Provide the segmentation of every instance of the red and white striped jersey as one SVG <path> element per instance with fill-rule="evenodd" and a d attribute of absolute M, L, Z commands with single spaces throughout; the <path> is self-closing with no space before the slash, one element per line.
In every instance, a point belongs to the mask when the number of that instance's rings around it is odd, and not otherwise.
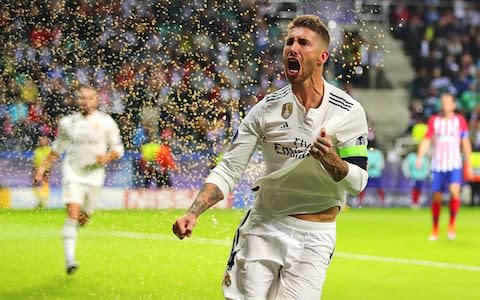
<path fill-rule="evenodd" d="M 440 115 L 435 115 L 431 116 L 428 122 L 428 129 L 426 137 L 432 139 L 433 146 L 432 149 L 432 160 L 431 167 L 432 171 L 449 171 L 462 168 L 461 141 L 464 138 L 468 138 L 468 127 L 465 119 L 461 114 L 456 114 L 452 117 L 446 118 Z"/>

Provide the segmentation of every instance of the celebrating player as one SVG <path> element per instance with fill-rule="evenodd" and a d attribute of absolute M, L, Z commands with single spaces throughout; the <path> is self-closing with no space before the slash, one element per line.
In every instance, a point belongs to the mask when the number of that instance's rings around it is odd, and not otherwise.
<path fill-rule="evenodd" d="M 449 207 L 450 209 L 450 217 L 447 234 L 449 239 L 456 239 L 456 225 L 455 227 L 456 216 L 460 206 L 460 196 L 462 180 L 462 159 L 461 152 L 463 151 L 464 159 L 469 159 L 471 152 L 471 145 L 468 134 L 468 126 L 463 116 L 459 114 L 455 113 L 456 106 L 454 97 L 450 94 L 443 94 L 441 97 L 441 113 L 430 117 L 428 121 L 428 130 L 424 139 L 419 146 L 416 164 L 417 168 L 421 168 L 423 158 L 433 141 L 431 166 L 432 178 L 431 189 L 433 194 L 432 199 L 432 206 L 433 228 L 429 238 L 431 240 L 437 240 L 439 236 L 439 219 L 442 202 L 442 194 L 449 191 L 450 197 Z M 467 170 L 467 174 L 472 174 L 473 170 Z"/>
<path fill-rule="evenodd" d="M 80 86 L 77 95 L 80 112 L 62 118 L 59 123 L 58 136 L 52 146 L 52 150 L 47 158 L 37 169 L 35 175 L 35 181 L 41 182 L 46 171 L 48 171 L 54 161 L 64 152 L 66 153 L 63 163 L 62 192 L 62 197 L 66 205 L 68 215 L 63 228 L 63 236 L 65 251 L 66 268 L 67 274 L 73 274 L 79 266 L 75 259 L 75 248 L 77 236 L 77 228 L 87 223 L 88 219 L 92 214 L 98 201 L 105 178 L 105 165 L 121 157 L 125 151 L 122 144 L 118 127 L 114 120 L 108 115 L 97 110 L 98 103 L 97 94 L 94 88 L 90 86 Z"/>
<path fill-rule="evenodd" d="M 256 193 L 254 205 L 247 213 L 236 232 L 223 283 L 224 296 L 229 299 L 320 299 L 327 269 L 333 254 L 336 238 L 336 217 L 345 202 L 347 192 L 357 195 L 367 184 L 367 137 L 368 131 L 365 113 L 360 104 L 343 91 L 325 81 L 323 77 L 324 66 L 329 56 L 329 31 L 317 16 L 303 15 L 295 18 L 289 25 L 283 52 L 284 69 L 290 85 L 268 95 L 251 109 L 242 122 L 230 145 L 219 164 L 214 168 L 188 211 L 173 224 L 173 232 L 181 239 L 190 236 L 201 214 L 230 193 L 248 164 L 250 158 L 258 146 L 262 147 L 266 165 L 266 174 L 254 184 L 253 189 Z"/>

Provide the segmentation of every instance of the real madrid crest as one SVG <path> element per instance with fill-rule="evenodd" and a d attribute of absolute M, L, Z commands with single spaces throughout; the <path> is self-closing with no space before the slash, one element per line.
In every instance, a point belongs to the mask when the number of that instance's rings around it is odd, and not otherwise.
<path fill-rule="evenodd" d="M 284 104 L 283 103 L 281 115 L 284 119 L 288 119 L 292 113 L 293 109 L 293 103 L 291 102 L 289 102 Z"/>

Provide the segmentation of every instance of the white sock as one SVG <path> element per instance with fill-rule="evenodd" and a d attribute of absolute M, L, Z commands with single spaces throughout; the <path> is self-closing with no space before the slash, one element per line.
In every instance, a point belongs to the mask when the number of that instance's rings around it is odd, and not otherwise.
<path fill-rule="evenodd" d="M 74 219 L 68 218 L 67 218 L 64 225 L 63 232 L 63 236 L 65 252 L 65 257 L 67 264 L 73 263 L 75 260 L 75 250 L 77 235 L 78 221 Z"/>

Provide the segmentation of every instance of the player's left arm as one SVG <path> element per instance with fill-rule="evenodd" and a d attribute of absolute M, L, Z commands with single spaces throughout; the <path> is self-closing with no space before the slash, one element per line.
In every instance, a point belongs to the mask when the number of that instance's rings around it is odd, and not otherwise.
<path fill-rule="evenodd" d="M 116 160 L 122 157 L 124 153 L 124 148 L 123 144 L 121 140 L 120 130 L 119 130 L 118 126 L 113 119 L 109 119 L 106 137 L 107 139 L 107 143 L 108 149 L 106 154 L 97 155 L 97 162 L 103 165 L 105 165 L 112 161 Z"/>
<path fill-rule="evenodd" d="M 473 171 L 472 167 L 470 163 L 470 158 L 472 151 L 471 141 L 470 141 L 467 122 L 466 121 L 463 117 L 464 116 L 460 116 L 460 120 L 461 132 L 460 131 L 461 139 L 461 147 L 463 154 L 464 166 L 468 167 L 467 168 L 466 173 L 469 178 L 473 175 Z"/>
<path fill-rule="evenodd" d="M 365 187 L 368 179 L 367 166 L 367 145 L 368 127 L 365 114 L 361 107 L 357 105 L 346 119 L 339 125 L 340 127 L 336 133 L 337 143 L 336 148 L 333 144 L 332 139 L 324 129 L 321 130 L 319 135 L 312 145 L 310 153 L 313 157 L 320 161 L 326 170 L 336 182 L 344 188 L 349 193 L 355 195 L 361 192 Z"/>

